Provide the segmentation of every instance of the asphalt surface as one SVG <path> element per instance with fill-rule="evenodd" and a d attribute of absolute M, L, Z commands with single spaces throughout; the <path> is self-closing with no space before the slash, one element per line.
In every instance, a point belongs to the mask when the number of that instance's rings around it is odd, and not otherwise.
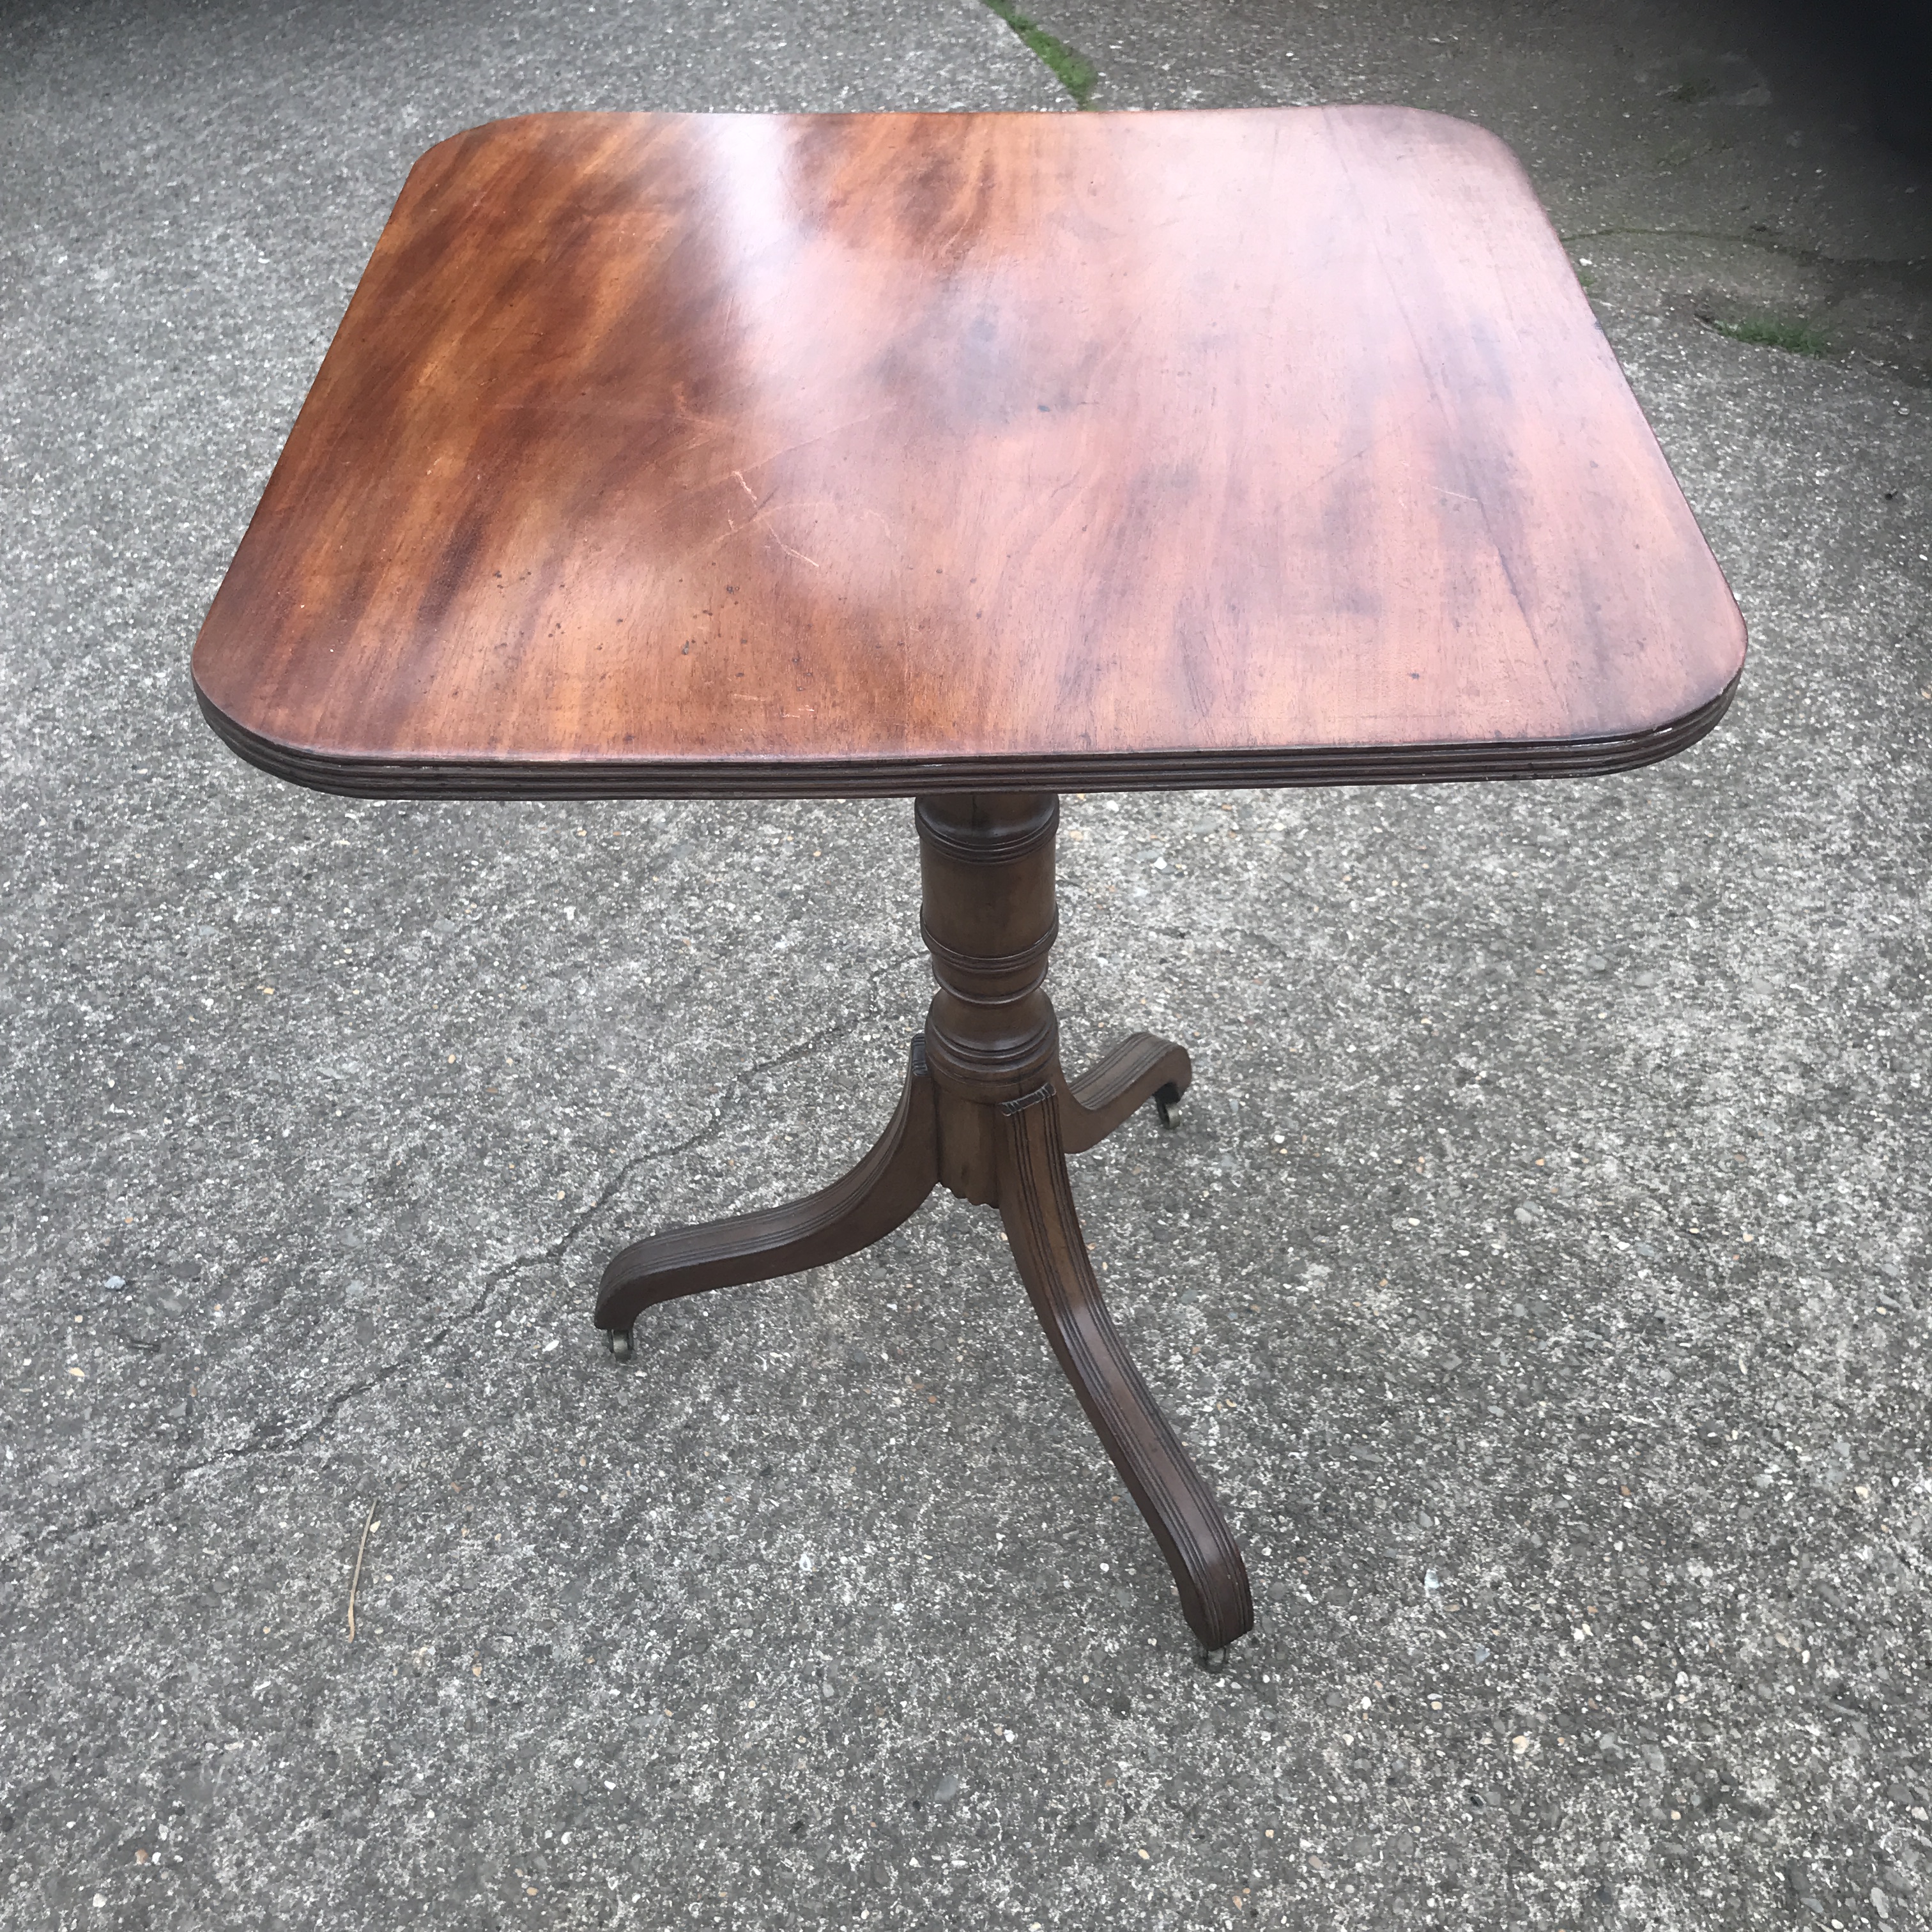
<path fill-rule="evenodd" d="M 1094 107 L 1396 99 L 1480 119 L 1523 154 L 1748 616 L 1754 654 L 1727 722 L 1679 760 L 1616 779 L 1527 786 L 1066 800 L 1058 998 L 1073 1065 L 1134 1024 L 1185 1040 L 1198 1076 L 1178 1133 L 1142 1118 L 1078 1165 L 1076 1186 L 1123 1329 L 1247 1548 L 1260 1622 L 1213 1670 L 1193 1653 L 1162 1567 L 1034 1328 L 991 1216 L 946 1200 L 853 1262 L 656 1311 L 620 1369 L 587 1322 L 602 1258 L 636 1232 L 784 1198 L 838 1172 L 881 1124 L 927 996 L 905 806 L 356 804 L 287 788 L 234 762 L 195 716 L 185 670 L 192 638 L 410 159 L 448 131 L 527 108 L 1072 107 L 1054 73 L 978 4 L 442 5 L 0 8 L 0 1160 L 8 1246 L 0 1408 L 0 1926 L 1834 1927 L 1932 1923 L 1927 1551 L 1928 738 L 1932 736 L 1932 167 L 1872 139 L 1862 77 L 1828 19 L 1766 6 L 1045 4 L 1040 25 L 1095 67 Z"/>

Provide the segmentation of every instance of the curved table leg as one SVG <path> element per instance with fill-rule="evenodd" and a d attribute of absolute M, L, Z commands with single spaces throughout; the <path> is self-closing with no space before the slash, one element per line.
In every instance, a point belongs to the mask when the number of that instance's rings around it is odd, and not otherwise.
<path fill-rule="evenodd" d="M 651 1235 L 622 1250 L 604 1271 L 593 1318 L 597 1327 L 622 1336 L 645 1307 L 686 1295 L 795 1273 L 851 1254 L 877 1241 L 910 1216 L 937 1184 L 938 1162 L 933 1095 L 922 1040 L 914 1040 L 907 1078 L 894 1117 L 875 1145 L 850 1172 L 820 1191 L 786 1205 Z"/>
<path fill-rule="evenodd" d="M 1173 1125 L 1171 1114 L 1192 1082 L 1191 1061 L 1184 1047 L 1150 1034 L 1136 1032 L 1118 1045 L 1058 1096 L 1061 1138 L 1066 1153 L 1082 1153 L 1097 1144 L 1150 1096 L 1156 1100 L 1163 1127 Z"/>
<path fill-rule="evenodd" d="M 1126 1354 L 1090 1264 L 1068 1182 L 1056 1095 L 1050 1085 L 1002 1107 L 999 1205 L 1017 1266 L 1058 1359 L 1174 1573 L 1187 1622 L 1207 1649 L 1217 1650 L 1252 1628 L 1252 1608 L 1244 1562 L 1217 1505 Z"/>

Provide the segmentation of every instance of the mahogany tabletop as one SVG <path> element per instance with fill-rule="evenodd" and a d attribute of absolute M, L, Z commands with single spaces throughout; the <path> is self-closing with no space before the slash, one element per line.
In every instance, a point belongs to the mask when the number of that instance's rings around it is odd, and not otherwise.
<path fill-rule="evenodd" d="M 1308 783 L 1592 772 L 1642 764 L 1690 742 L 1722 714 L 1743 662 L 1744 632 L 1732 598 L 1520 166 L 1498 139 L 1459 120 L 1395 107 L 1148 113 L 810 116 L 542 115 L 486 124 L 434 147 L 413 167 L 197 641 L 193 674 L 206 715 L 244 757 L 303 783 L 376 795 L 818 794 Z"/>

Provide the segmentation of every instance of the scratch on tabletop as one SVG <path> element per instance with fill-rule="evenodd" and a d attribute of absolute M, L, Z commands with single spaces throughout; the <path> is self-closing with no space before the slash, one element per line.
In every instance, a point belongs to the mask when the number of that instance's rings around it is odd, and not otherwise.
<path fill-rule="evenodd" d="M 772 526 L 765 513 L 770 496 L 760 500 L 740 470 L 730 473 L 739 482 L 754 505 L 747 526 L 759 526 L 782 551 L 816 570 L 822 568 L 819 562 L 784 542 Z M 727 516 L 728 531 L 718 542 L 722 544 L 738 532 L 740 527 L 728 512 Z M 794 504 L 791 508 L 803 508 L 806 506 Z"/>

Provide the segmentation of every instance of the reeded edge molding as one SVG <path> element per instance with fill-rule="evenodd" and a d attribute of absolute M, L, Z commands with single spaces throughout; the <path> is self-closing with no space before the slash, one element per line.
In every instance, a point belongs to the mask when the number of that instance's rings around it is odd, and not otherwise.
<path fill-rule="evenodd" d="M 224 715 L 197 688 L 197 700 L 210 727 L 243 760 L 276 776 L 320 790 L 355 796 L 398 798 L 554 799 L 727 797 L 907 797 L 968 791 L 1083 792 L 1304 787 L 1591 776 L 1637 769 L 1685 750 L 1715 727 L 1731 704 L 1739 680 L 1736 676 L 1714 698 L 1674 722 L 1641 733 L 1566 740 L 1472 742 L 1419 746 L 919 759 L 632 761 L 404 760 L 332 757 L 280 744 L 252 732 Z"/>

